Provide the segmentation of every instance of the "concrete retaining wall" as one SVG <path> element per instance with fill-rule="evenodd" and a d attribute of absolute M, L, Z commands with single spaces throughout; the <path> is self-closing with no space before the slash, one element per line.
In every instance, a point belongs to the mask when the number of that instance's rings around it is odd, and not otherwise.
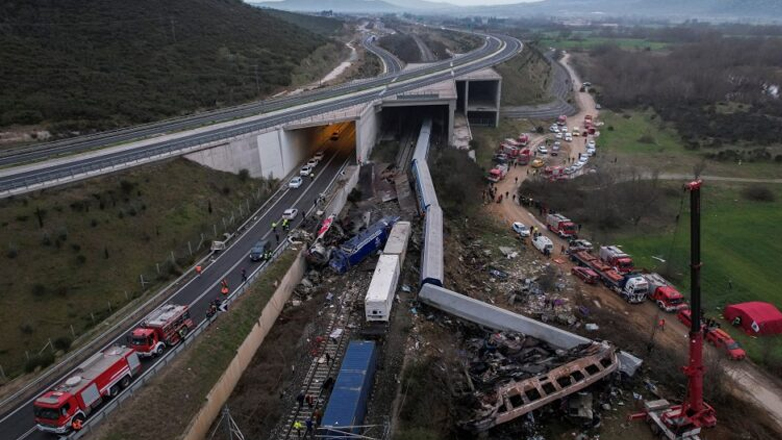
<path fill-rule="evenodd" d="M 356 123 L 356 158 L 359 163 L 367 161 L 371 154 L 374 146 L 376 142 L 380 123 L 378 114 L 372 101 L 362 110 Z"/>
<path fill-rule="evenodd" d="M 204 404 L 199 412 L 190 423 L 183 437 L 186 440 L 200 440 L 206 438 L 212 424 L 220 413 L 222 407 L 228 399 L 245 370 L 277 319 L 284 305 L 290 297 L 294 289 L 303 277 L 306 267 L 302 252 L 300 252 L 294 263 L 280 282 L 279 286 L 264 308 L 256 324 L 239 348 L 236 355 L 226 370 L 208 394 Z"/>
<path fill-rule="evenodd" d="M 344 180 L 340 181 L 333 197 L 324 210 L 323 219 L 333 214 L 339 214 L 342 210 L 347 202 L 348 195 L 357 185 L 359 177 L 359 166 L 353 165 L 346 167 Z"/>

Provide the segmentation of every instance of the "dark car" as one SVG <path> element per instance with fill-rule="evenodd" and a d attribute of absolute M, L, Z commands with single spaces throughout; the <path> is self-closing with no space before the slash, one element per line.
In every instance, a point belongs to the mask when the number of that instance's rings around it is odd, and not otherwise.
<path fill-rule="evenodd" d="M 595 284 L 598 282 L 599 278 L 596 272 L 589 268 L 583 267 L 574 267 L 571 271 L 573 275 L 574 275 L 583 281 L 588 284 Z"/>
<path fill-rule="evenodd" d="M 270 244 L 268 240 L 259 240 L 252 248 L 249 255 L 251 260 L 255 262 L 260 261 L 266 261 L 270 259 L 272 253 Z"/>

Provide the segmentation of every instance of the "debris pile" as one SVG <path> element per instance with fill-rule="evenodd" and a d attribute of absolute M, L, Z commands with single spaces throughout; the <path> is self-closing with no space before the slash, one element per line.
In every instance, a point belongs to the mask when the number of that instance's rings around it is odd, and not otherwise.
<path fill-rule="evenodd" d="M 454 388 L 466 415 L 459 424 L 461 428 L 474 433 L 486 431 L 577 392 L 601 380 L 617 369 L 618 364 L 614 347 L 607 343 L 593 343 L 581 345 L 569 350 L 555 350 L 544 342 L 518 333 L 500 332 L 468 340 L 466 348 L 469 358 L 462 381 L 454 384 Z M 576 417 L 593 418 L 591 405 L 576 405 Z"/>

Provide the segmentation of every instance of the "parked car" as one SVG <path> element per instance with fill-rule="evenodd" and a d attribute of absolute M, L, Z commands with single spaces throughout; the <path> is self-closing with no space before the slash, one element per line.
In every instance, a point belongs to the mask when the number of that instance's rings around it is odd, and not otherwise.
<path fill-rule="evenodd" d="M 587 148 L 586 152 L 587 156 L 592 157 L 596 153 L 596 149 L 594 148 Z"/>
<path fill-rule="evenodd" d="M 559 133 L 559 127 L 555 125 L 552 125 L 549 129 L 550 132 L 555 133 Z"/>
<path fill-rule="evenodd" d="M 286 209 L 283 213 L 282 218 L 286 220 L 294 220 L 296 217 L 298 213 L 298 209 L 294 208 L 288 208 L 290 209 Z"/>
<path fill-rule="evenodd" d="M 556 132 L 555 138 L 557 139 L 561 139 L 563 138 L 563 134 L 558 132 L 557 134 Z"/>
<path fill-rule="evenodd" d="M 532 161 L 531 166 L 531 167 L 535 168 L 539 168 L 544 166 L 545 164 L 545 162 L 541 159 L 536 159 Z"/>
<path fill-rule="evenodd" d="M 313 167 L 309 165 L 304 165 L 300 170 L 300 176 L 309 176 L 313 174 Z"/>
<path fill-rule="evenodd" d="M 495 154 L 493 157 L 493 161 L 497 163 L 504 164 L 508 162 L 508 156 L 505 154 Z"/>
<path fill-rule="evenodd" d="M 587 148 L 591 147 L 592 148 L 596 148 L 596 144 L 594 140 L 592 139 L 591 139 L 587 141 Z"/>
<path fill-rule="evenodd" d="M 597 284 L 599 277 L 597 273 L 590 268 L 577 266 L 571 269 L 571 273 L 575 276 L 580 279 L 587 284 Z"/>
<path fill-rule="evenodd" d="M 567 142 L 572 142 L 573 138 L 571 134 L 569 133 L 564 136 L 564 140 Z"/>
<path fill-rule="evenodd" d="M 336 141 L 339 140 L 340 134 L 340 132 L 338 131 L 334 131 L 330 137 L 331 142 L 332 141 Z"/>
<path fill-rule="evenodd" d="M 319 162 L 317 159 L 313 158 L 309 160 L 306 165 L 312 167 L 313 169 L 317 166 Z"/>
<path fill-rule="evenodd" d="M 317 151 L 313 157 L 313 158 L 319 161 L 322 161 L 324 157 L 325 154 L 324 151 Z"/>
<path fill-rule="evenodd" d="M 537 153 L 542 155 L 546 155 L 548 154 L 548 150 L 545 145 L 542 145 L 537 148 Z"/>
<path fill-rule="evenodd" d="M 552 147 L 551 155 L 554 156 L 558 156 L 559 150 L 560 152 L 560 147 L 559 145 L 555 143 Z"/>
<path fill-rule="evenodd" d="M 522 223 L 520 222 L 514 222 L 512 225 L 512 230 L 517 233 L 522 237 L 529 237 L 530 235 L 530 228 Z"/>
<path fill-rule="evenodd" d="M 302 178 L 297 176 L 297 177 L 292 178 L 289 182 L 288 187 L 291 188 L 297 188 L 301 187 L 303 183 L 303 179 Z"/>

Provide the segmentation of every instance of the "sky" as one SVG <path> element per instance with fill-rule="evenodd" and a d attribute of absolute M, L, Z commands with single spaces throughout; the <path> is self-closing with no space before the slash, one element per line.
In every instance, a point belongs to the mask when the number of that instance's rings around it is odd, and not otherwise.
<path fill-rule="evenodd" d="M 543 1 L 541 0 L 426 0 L 428 1 L 442 3 L 448 3 L 461 6 L 470 6 L 493 5 L 511 4 L 533 2 Z M 283 0 L 243 0 L 247 2 L 268 2 L 281 1 Z M 386 0 L 393 4 L 394 0 Z"/>

